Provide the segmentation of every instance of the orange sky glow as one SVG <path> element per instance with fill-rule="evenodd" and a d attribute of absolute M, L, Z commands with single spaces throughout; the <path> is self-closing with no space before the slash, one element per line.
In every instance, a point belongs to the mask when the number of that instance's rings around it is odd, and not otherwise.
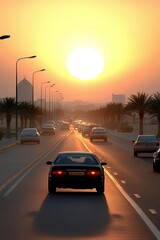
<path fill-rule="evenodd" d="M 85 101 L 106 103 L 112 100 L 112 93 L 117 94 L 125 94 L 127 99 L 131 94 L 136 94 L 143 91 L 149 94 L 160 92 L 159 86 L 160 78 L 160 0 L 140 0 L 136 1 L 128 0 L 83 0 L 79 1 L 71 0 L 30 0 L 26 1 L 22 0 L 0 0 L 1 12 L 0 19 L 1 23 L 0 32 L 0 36 L 7 34 L 11 35 L 10 39 L 0 40 L 0 98 L 11 96 L 15 97 L 15 68 L 17 59 L 26 56 L 36 55 L 37 57 L 33 59 L 27 59 L 19 61 L 18 66 L 18 82 L 24 78 L 32 82 L 33 72 L 45 68 L 46 70 L 35 75 L 35 99 L 40 99 L 40 94 L 41 82 L 50 81 L 55 84 L 53 91 L 57 90 L 63 94 L 65 101 L 81 100 Z M 102 72 L 96 77 L 92 79 L 84 81 L 72 76 L 67 67 L 67 60 L 72 51 L 81 48 L 93 48 L 101 55 L 104 61 L 104 67 Z"/>

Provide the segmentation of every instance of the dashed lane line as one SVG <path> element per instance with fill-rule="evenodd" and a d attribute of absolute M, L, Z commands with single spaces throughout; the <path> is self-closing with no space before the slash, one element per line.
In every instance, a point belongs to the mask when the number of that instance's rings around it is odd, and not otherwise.
<path fill-rule="evenodd" d="M 106 168 L 104 168 L 105 173 L 108 175 L 108 176 L 113 182 L 118 189 L 122 194 L 135 210 L 138 214 L 143 220 L 148 227 L 156 238 L 158 240 L 160 240 L 160 231 L 158 229 L 153 223 L 147 216 L 143 211 L 135 202 L 127 193 L 120 185 L 118 182 Z M 86 148 L 89 152 L 93 152 L 90 149 L 83 140 L 83 139 L 79 137 L 81 136 L 78 136 L 78 134 L 76 134 Z"/>

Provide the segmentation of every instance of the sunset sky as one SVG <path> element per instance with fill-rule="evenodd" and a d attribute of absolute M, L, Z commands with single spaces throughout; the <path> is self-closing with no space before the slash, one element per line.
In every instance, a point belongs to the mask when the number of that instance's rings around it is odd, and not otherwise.
<path fill-rule="evenodd" d="M 32 82 L 32 77 L 34 72 L 44 68 L 47 70 L 35 74 L 35 99 L 40 98 L 41 84 L 43 82 L 50 81 L 55 84 L 51 91 L 57 90 L 63 94 L 65 101 L 81 100 L 85 101 L 106 103 L 112 100 L 112 93 L 117 94 L 126 94 L 126 99 L 132 94 L 136 94 L 143 91 L 149 94 L 160 92 L 160 0 L 30 0 L 26 1 L 22 0 L 0 0 L 0 20 L 1 24 L 0 31 L 0 36 L 7 34 L 12 36 L 4 40 L 0 40 L 0 98 L 11 96 L 15 98 L 15 82 L 16 62 L 18 58 L 34 55 L 38 56 L 36 58 L 22 60 L 18 62 L 18 82 L 24 78 Z M 103 69 L 99 75 L 89 80 L 82 80 L 77 77 L 72 76 L 67 67 L 67 61 L 71 53 L 81 48 L 94 49 L 100 55 L 104 62 Z M 92 68 L 94 70 L 97 64 Z"/>

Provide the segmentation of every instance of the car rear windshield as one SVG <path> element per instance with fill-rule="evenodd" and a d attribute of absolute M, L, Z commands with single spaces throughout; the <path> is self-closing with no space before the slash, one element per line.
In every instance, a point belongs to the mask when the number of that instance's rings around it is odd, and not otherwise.
<path fill-rule="evenodd" d="M 92 132 L 101 133 L 105 133 L 105 130 L 103 129 L 93 129 Z"/>
<path fill-rule="evenodd" d="M 140 136 L 138 140 L 139 141 L 146 142 L 150 142 L 157 141 L 159 140 L 155 137 L 157 136 Z"/>
<path fill-rule="evenodd" d="M 59 155 L 57 159 L 56 159 L 54 163 L 55 165 L 58 164 L 58 165 L 61 164 L 68 164 L 73 165 L 77 164 L 78 166 L 80 164 L 84 165 L 82 164 L 89 165 L 97 165 L 99 164 L 97 159 L 93 156 L 83 155 Z"/>
<path fill-rule="evenodd" d="M 24 130 L 23 133 L 25 135 L 32 134 L 36 134 L 36 130 Z"/>

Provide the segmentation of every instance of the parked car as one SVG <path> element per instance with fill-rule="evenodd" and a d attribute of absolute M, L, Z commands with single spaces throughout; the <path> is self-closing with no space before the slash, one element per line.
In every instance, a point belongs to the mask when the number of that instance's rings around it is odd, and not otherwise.
<path fill-rule="evenodd" d="M 134 156 L 136 156 L 137 157 L 139 153 L 153 153 L 158 150 L 159 146 L 159 142 L 158 138 L 154 135 L 138 135 L 137 139 L 134 142 L 133 140 L 134 144 Z"/>
<path fill-rule="evenodd" d="M 93 128 L 92 129 L 90 135 L 90 139 L 91 143 L 93 140 L 97 140 L 101 139 L 102 140 L 107 141 L 107 130 L 105 128 L 101 127 L 95 127 Z"/>
<path fill-rule="evenodd" d="M 101 194 L 104 192 L 104 177 L 105 179 L 103 165 L 105 165 L 108 163 L 104 162 L 100 162 L 98 158 L 95 154 L 88 152 L 78 152 L 74 151 L 76 152 L 60 152 L 56 158 L 54 159 L 56 160 L 46 162 L 46 164 L 51 165 L 48 176 L 48 189 L 49 193 L 54 193 L 56 192 L 56 188 L 63 188 L 84 189 L 91 189 L 96 188 L 97 192 Z"/>
<path fill-rule="evenodd" d="M 160 172 L 160 147 L 153 155 L 153 171 L 158 172 Z"/>
<path fill-rule="evenodd" d="M 39 144 L 40 142 L 40 135 L 37 129 L 35 128 L 24 128 L 21 133 L 20 138 L 20 143 L 22 144 L 26 142 L 35 142 Z"/>
<path fill-rule="evenodd" d="M 83 137 L 87 135 L 88 137 L 91 131 L 94 127 L 98 127 L 98 125 L 96 124 L 92 124 L 88 125 L 85 125 L 82 130 L 82 135 Z"/>
<path fill-rule="evenodd" d="M 46 124 L 43 124 L 42 128 L 42 132 L 43 136 L 45 134 L 50 134 L 55 135 L 55 128 L 54 124 L 50 123 L 45 123 Z"/>

